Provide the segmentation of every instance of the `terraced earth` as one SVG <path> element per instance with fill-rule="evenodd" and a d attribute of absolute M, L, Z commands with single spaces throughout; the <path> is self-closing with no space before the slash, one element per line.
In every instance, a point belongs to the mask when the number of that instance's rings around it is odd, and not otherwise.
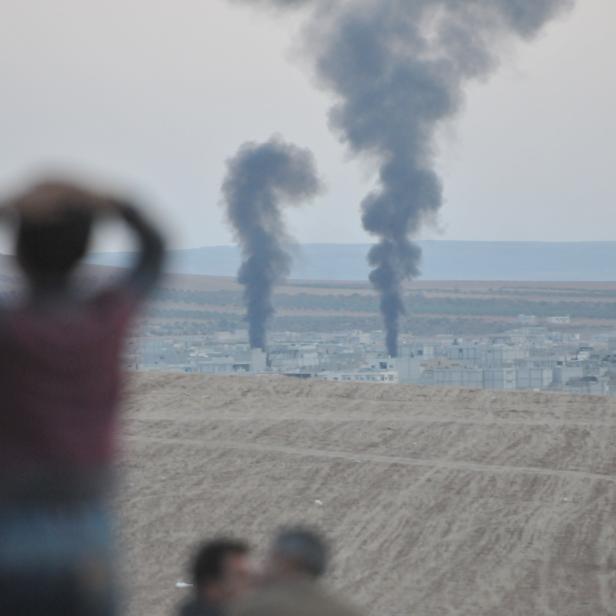
<path fill-rule="evenodd" d="M 332 538 L 337 550 L 330 584 L 372 614 L 388 616 L 495 615 L 598 616 L 616 614 L 616 403 L 602 398 L 477 391 L 436 390 L 407 386 L 358 385 L 273 378 L 228 377 L 152 374 L 133 377 L 123 427 L 124 458 L 118 502 L 130 614 L 169 614 L 184 591 L 176 590 L 191 544 L 204 537 L 224 532 L 246 537 L 262 548 L 273 530 L 283 523 L 304 522 L 319 526 Z"/>

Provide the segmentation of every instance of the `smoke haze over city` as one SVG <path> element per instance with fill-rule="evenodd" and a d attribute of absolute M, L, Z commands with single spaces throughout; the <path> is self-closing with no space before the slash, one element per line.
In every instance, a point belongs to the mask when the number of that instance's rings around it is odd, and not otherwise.
<path fill-rule="evenodd" d="M 369 278 L 379 293 L 389 355 L 396 357 L 398 352 L 399 321 L 405 310 L 402 294 L 402 282 L 420 273 L 421 250 L 411 240 L 417 237 L 423 222 L 434 219 L 443 202 L 443 187 L 435 168 L 435 134 L 441 123 L 456 114 L 462 105 L 468 80 L 486 77 L 496 66 L 503 43 L 513 36 L 532 40 L 545 23 L 573 4 L 573 0 L 475 0 L 463 3 L 446 0 L 383 0 L 331 3 L 270 0 L 271 7 L 311 6 L 315 13 L 308 28 L 304 48 L 307 56 L 314 59 L 318 80 L 335 94 L 336 102 L 329 115 L 330 126 L 355 155 L 368 156 L 376 160 L 379 170 L 378 185 L 361 202 L 363 228 L 379 240 L 367 256 L 373 269 Z M 244 4 L 255 7 L 264 4 L 263 0 L 243 0 Z"/>
<path fill-rule="evenodd" d="M 0 25 L 0 72 L 3 82 L 3 110 L 0 127 L 6 146 L 0 155 L 0 180 L 12 183 L 40 169 L 76 169 L 83 174 L 132 184 L 166 221 L 176 247 L 234 243 L 218 202 L 230 146 L 252 139 L 262 141 L 277 132 L 311 149 L 317 157 L 328 189 L 311 207 L 289 211 L 288 229 L 299 242 L 369 243 L 372 239 L 363 229 L 357 206 L 375 184 L 374 166 L 349 159 L 348 150 L 328 126 L 327 114 L 335 98 L 315 82 L 309 60 L 298 56 L 299 35 L 310 10 L 254 11 L 225 0 L 189 1 L 179 13 L 174 5 L 136 0 L 128 4 L 114 0 L 103 5 L 66 0 L 35 6 L 15 0 L 6 0 Z M 612 175 L 612 154 L 606 136 L 616 133 L 613 112 L 616 96 L 611 60 L 616 52 L 610 28 L 616 18 L 616 7 L 611 0 L 586 0 L 548 25 L 534 42 L 507 47 L 504 58 L 488 81 L 473 82 L 467 89 L 466 102 L 453 125 L 445 125 L 437 137 L 436 161 L 445 191 L 437 228 L 423 227 L 421 239 L 494 240 L 611 240 L 616 222 L 616 210 L 609 207 L 616 195 Z"/>

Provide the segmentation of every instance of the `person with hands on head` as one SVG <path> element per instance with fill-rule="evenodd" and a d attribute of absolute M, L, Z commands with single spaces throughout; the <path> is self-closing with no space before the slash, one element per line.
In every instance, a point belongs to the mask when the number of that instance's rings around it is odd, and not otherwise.
<path fill-rule="evenodd" d="M 26 294 L 18 304 L 0 304 L 0 570 L 0 614 L 20 614 L 105 615 L 116 614 L 111 567 L 109 519 L 106 503 L 114 454 L 117 417 L 121 388 L 123 342 L 137 310 L 161 274 L 165 245 L 159 232 L 135 205 L 70 183 L 55 181 L 40 183 L 6 201 L 0 209 L 0 223 L 9 226 L 14 235 L 16 263 L 26 282 Z M 132 269 L 104 289 L 88 294 L 79 287 L 73 274 L 86 255 L 97 222 L 113 217 L 124 222 L 137 238 L 138 255 Z"/>

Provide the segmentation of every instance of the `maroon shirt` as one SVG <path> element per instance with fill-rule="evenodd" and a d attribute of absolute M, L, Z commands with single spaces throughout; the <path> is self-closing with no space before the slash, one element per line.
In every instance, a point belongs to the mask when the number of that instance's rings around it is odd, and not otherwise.
<path fill-rule="evenodd" d="M 35 471 L 86 472 L 108 468 L 112 457 L 121 383 L 121 359 L 124 338 L 138 303 L 138 296 L 125 286 L 102 293 L 93 299 L 43 307 L 23 307 L 0 311 L 0 474 Z"/>

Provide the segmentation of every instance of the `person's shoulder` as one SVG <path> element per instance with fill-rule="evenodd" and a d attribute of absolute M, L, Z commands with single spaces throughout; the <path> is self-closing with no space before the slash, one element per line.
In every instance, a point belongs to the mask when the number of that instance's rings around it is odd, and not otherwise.
<path fill-rule="evenodd" d="M 347 602 L 335 595 L 330 591 L 325 589 L 319 585 L 315 585 L 312 591 L 312 596 L 316 607 L 318 605 L 319 613 L 325 616 L 360 616 L 361 613 Z"/>
<path fill-rule="evenodd" d="M 1 306 L 0 307 L 0 339 L 6 336 L 7 331 L 10 329 L 6 326 L 9 319 L 9 314 L 7 309 Z"/>
<path fill-rule="evenodd" d="M 318 585 L 314 584 L 293 583 L 293 584 L 274 585 L 257 592 L 240 603 L 231 612 L 231 616 L 286 616 L 291 613 L 299 615 L 316 614 L 320 616 L 360 616 L 361 613 L 351 606 L 326 591 Z"/>
<path fill-rule="evenodd" d="M 16 325 L 21 328 L 29 326 L 35 316 L 32 311 L 27 306 L 20 304 L 12 304 L 8 305 L 0 306 L 0 335 L 3 337 L 14 334 Z"/>
<path fill-rule="evenodd" d="M 92 297 L 90 301 L 91 305 L 106 316 L 114 317 L 127 318 L 131 317 L 138 309 L 142 302 L 140 296 L 129 286 L 125 286 L 119 285 L 119 286 L 103 290 Z"/>
<path fill-rule="evenodd" d="M 283 587 L 276 586 L 274 587 L 269 587 L 258 590 L 233 605 L 230 611 L 230 616 L 276 616 L 284 614 L 284 610 L 290 605 L 290 599 L 288 591 Z"/>
<path fill-rule="evenodd" d="M 215 610 L 203 605 L 194 598 L 190 598 L 181 603 L 178 609 L 178 616 L 219 616 L 219 611 Z"/>
<path fill-rule="evenodd" d="M 91 296 L 94 303 L 100 305 L 111 305 L 120 303 L 135 302 L 137 301 L 137 294 L 133 292 L 132 288 L 128 285 L 117 285 L 98 291 Z"/>

